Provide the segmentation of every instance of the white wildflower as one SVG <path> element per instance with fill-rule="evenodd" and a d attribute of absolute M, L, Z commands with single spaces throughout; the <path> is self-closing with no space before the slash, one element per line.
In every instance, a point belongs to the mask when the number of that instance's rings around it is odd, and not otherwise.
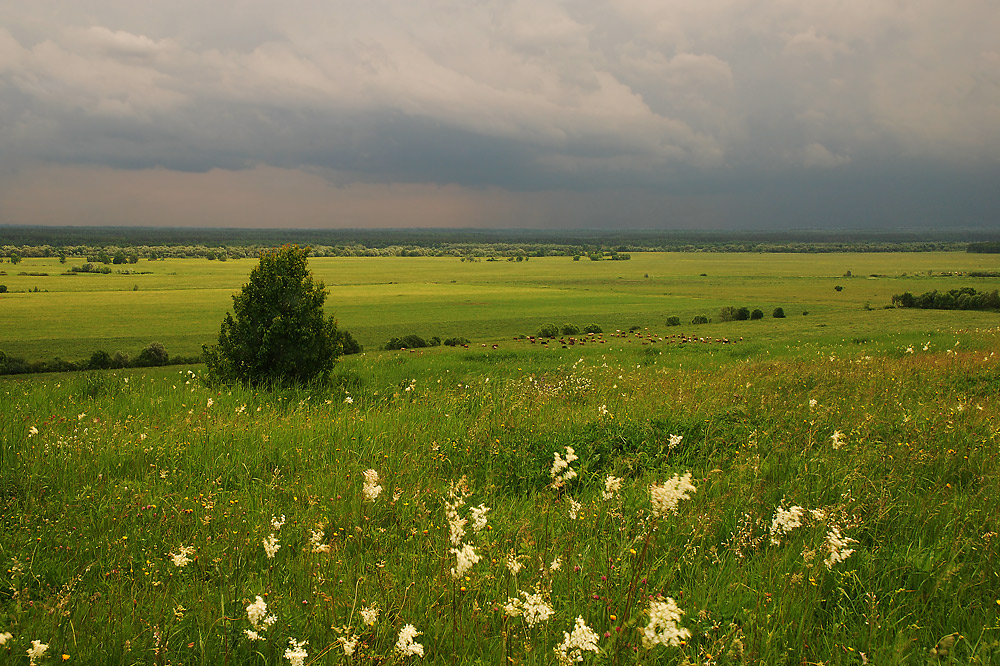
<path fill-rule="evenodd" d="M 530 627 L 540 622 L 546 621 L 554 614 L 554 610 L 545 600 L 538 590 L 534 593 L 520 592 L 523 599 L 510 598 L 504 607 L 507 616 L 522 616 Z"/>
<path fill-rule="evenodd" d="M 568 513 L 570 520 L 575 520 L 578 518 L 579 512 L 582 507 L 581 503 L 569 497 L 569 511 Z"/>
<path fill-rule="evenodd" d="M 373 469 L 369 469 L 362 473 L 365 479 L 362 491 L 365 499 L 370 502 L 374 502 L 382 491 L 382 487 L 378 485 L 379 477 L 378 472 Z"/>
<path fill-rule="evenodd" d="M 330 544 L 323 543 L 325 534 L 321 528 L 316 530 L 310 530 L 310 548 L 312 553 L 330 553 Z"/>
<path fill-rule="evenodd" d="M 844 435 L 840 430 L 835 430 L 830 438 L 832 441 L 832 445 L 834 449 L 838 449 L 842 447 L 844 443 Z"/>
<path fill-rule="evenodd" d="M 170 553 L 170 557 L 174 565 L 178 567 L 183 567 L 193 561 L 190 556 L 194 554 L 195 550 L 193 546 L 188 546 L 180 545 L 177 553 Z"/>
<path fill-rule="evenodd" d="M 31 426 L 29 430 L 28 438 L 29 436 L 29 438 L 34 436 L 38 434 L 39 432 L 36 426 Z"/>
<path fill-rule="evenodd" d="M 558 452 L 554 452 L 554 461 L 550 470 L 550 476 L 552 479 L 552 487 L 557 489 L 562 487 L 569 481 L 577 476 L 577 472 L 569 466 L 570 464 L 579 459 L 572 447 L 567 446 L 565 449 L 566 454 L 564 459 Z"/>
<path fill-rule="evenodd" d="M 621 490 L 622 483 L 622 479 L 609 474 L 605 480 L 605 488 L 602 494 L 602 498 L 605 500 L 609 500 L 615 497 L 617 497 Z"/>
<path fill-rule="evenodd" d="M 598 409 L 598 413 L 600 417 L 604 417 L 608 416 L 609 412 L 608 408 L 607 408 L 606 404 L 602 404 Z"/>
<path fill-rule="evenodd" d="M 210 396 L 207 400 L 207 408 L 211 408 L 213 406 L 214 402 L 214 401 Z"/>
<path fill-rule="evenodd" d="M 680 443 L 684 437 L 681 435 L 670 434 L 669 438 L 668 447 L 671 450 L 675 449 Z"/>
<path fill-rule="evenodd" d="M 813 509 L 809 511 L 810 517 L 814 520 L 821 521 L 826 519 L 826 512 L 821 509 Z"/>
<path fill-rule="evenodd" d="M 466 481 L 464 475 L 460 480 L 449 482 L 449 487 L 444 501 L 446 518 L 449 524 L 449 533 L 451 546 L 457 547 L 461 545 L 465 535 L 465 527 L 468 521 L 459 514 L 459 509 L 465 505 L 465 498 L 468 494 L 465 488 Z"/>
<path fill-rule="evenodd" d="M 303 666 L 304 662 L 308 655 L 304 647 L 308 642 L 307 640 L 299 641 L 290 637 L 289 642 L 290 647 L 285 649 L 284 658 L 290 662 L 290 666 Z"/>
<path fill-rule="evenodd" d="M 549 570 L 554 572 L 560 569 L 562 565 L 562 557 L 556 556 L 552 561 L 549 566 Z"/>
<path fill-rule="evenodd" d="M 477 507 L 471 507 L 470 512 L 474 532 L 479 532 L 487 527 L 488 521 L 485 514 L 491 510 L 483 504 L 481 504 Z"/>
<path fill-rule="evenodd" d="M 244 631 L 248 639 L 252 641 L 263 641 L 265 640 L 257 631 L 249 629 L 244 630 Z"/>
<path fill-rule="evenodd" d="M 276 536 L 273 532 L 267 538 L 262 541 L 264 549 L 268 558 L 273 559 L 278 551 L 281 547 Z"/>
<path fill-rule="evenodd" d="M 11 640 L 14 636 L 9 632 L 2 632 L 0 635 L 0 646 L 5 645 L 7 641 Z"/>
<path fill-rule="evenodd" d="M 28 648 L 26 652 L 32 666 L 36 664 L 38 660 L 44 656 L 50 645 L 42 643 L 40 640 L 31 640 L 31 648 Z"/>
<path fill-rule="evenodd" d="M 397 642 L 394 647 L 394 651 L 403 657 L 411 655 L 424 656 L 424 646 L 414 641 L 415 637 L 420 636 L 422 632 L 417 631 L 413 624 L 407 624 L 400 630 Z"/>
<path fill-rule="evenodd" d="M 673 598 L 668 597 L 665 601 L 655 600 L 650 601 L 649 613 L 650 619 L 648 625 L 642 629 L 642 640 L 644 647 L 650 648 L 658 644 L 669 646 L 679 646 L 681 641 L 690 637 L 690 630 L 677 625 L 684 613 L 677 605 Z"/>
<path fill-rule="evenodd" d="M 826 536 L 825 546 L 829 552 L 825 562 L 828 569 L 832 568 L 836 564 L 845 560 L 856 551 L 855 549 L 849 548 L 849 544 L 858 543 L 856 540 L 842 536 L 839 528 L 833 526 Z"/>
<path fill-rule="evenodd" d="M 354 403 L 354 401 L 353 397 L 349 396 L 348 396 L 344 398 L 344 403 L 349 405 Z"/>
<path fill-rule="evenodd" d="M 451 569 L 451 573 L 454 578 L 458 578 L 462 576 L 470 570 L 474 564 L 479 562 L 481 558 L 470 544 L 465 544 L 460 548 L 453 548 L 448 551 L 456 555 L 456 567 Z"/>
<path fill-rule="evenodd" d="M 914 349 L 912 345 L 911 345 L 906 348 L 905 353 L 909 354 L 913 354 L 914 353 Z"/>
<path fill-rule="evenodd" d="M 599 636 L 587 625 L 582 616 L 578 616 L 572 633 L 564 631 L 564 641 L 554 648 L 560 666 L 570 666 L 574 662 L 583 662 L 583 653 L 587 651 L 597 653 Z"/>
<path fill-rule="evenodd" d="M 345 656 L 351 657 L 354 653 L 358 642 L 358 637 L 349 634 L 346 636 L 338 637 L 337 641 L 341 646 Z"/>
<path fill-rule="evenodd" d="M 359 611 L 362 618 L 363 623 L 368 626 L 374 626 L 378 620 L 380 609 L 376 603 L 363 608 Z"/>
<path fill-rule="evenodd" d="M 805 513 L 805 508 L 795 505 L 786 510 L 780 506 L 776 509 L 770 529 L 770 540 L 773 545 L 779 545 L 783 537 L 787 536 L 788 534 L 802 525 L 802 519 Z"/>
<path fill-rule="evenodd" d="M 809 401 L 809 406 L 810 410 L 814 409 L 818 404 L 818 402 L 815 398 L 811 398 Z"/>
<path fill-rule="evenodd" d="M 691 472 L 680 477 L 676 474 L 664 484 L 651 484 L 649 488 L 651 503 L 654 517 L 660 517 L 667 514 L 676 514 L 679 501 L 690 498 L 689 493 L 696 493 L 696 488 L 691 482 Z"/>
<path fill-rule="evenodd" d="M 267 606 L 265 600 L 259 595 L 257 595 L 254 602 L 248 605 L 246 608 L 248 619 L 252 626 L 256 628 L 260 627 L 267 615 Z"/>
<path fill-rule="evenodd" d="M 285 515 L 283 514 L 279 517 L 271 517 L 271 524 L 272 528 L 275 532 L 279 531 L 281 527 L 285 524 L 286 520 Z"/>
<path fill-rule="evenodd" d="M 516 575 L 523 569 L 523 564 L 518 560 L 520 559 L 513 550 L 508 555 L 506 559 L 506 565 L 512 575 Z"/>

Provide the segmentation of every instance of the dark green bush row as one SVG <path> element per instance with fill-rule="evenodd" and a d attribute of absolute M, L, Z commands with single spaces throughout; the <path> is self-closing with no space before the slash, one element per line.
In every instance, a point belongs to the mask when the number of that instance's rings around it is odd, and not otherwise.
<path fill-rule="evenodd" d="M 924 293 L 919 296 L 915 296 L 909 292 L 892 296 L 892 304 L 899 307 L 910 308 L 956 310 L 993 310 L 1000 309 L 1000 294 L 997 289 L 990 292 L 977 292 L 973 287 L 965 287 L 958 289 L 953 289 L 946 292 L 930 291 Z"/>
<path fill-rule="evenodd" d="M 200 363 L 203 359 L 199 356 L 189 357 L 180 356 L 170 357 L 161 343 L 154 342 L 142 350 L 136 358 L 132 359 L 126 352 L 118 351 L 113 355 L 103 350 L 95 351 L 88 360 L 69 361 L 58 358 L 48 361 L 27 361 L 22 358 L 8 356 L 0 350 L 0 374 L 10 375 L 55 372 L 164 366 Z"/>
<path fill-rule="evenodd" d="M 563 335 L 571 336 L 582 334 L 598 334 L 603 332 L 602 327 L 595 323 L 591 323 L 581 329 L 578 325 L 571 323 L 566 323 L 560 327 L 551 323 L 549 323 L 542 326 L 537 333 L 537 337 L 541 337 L 554 338 Z"/>

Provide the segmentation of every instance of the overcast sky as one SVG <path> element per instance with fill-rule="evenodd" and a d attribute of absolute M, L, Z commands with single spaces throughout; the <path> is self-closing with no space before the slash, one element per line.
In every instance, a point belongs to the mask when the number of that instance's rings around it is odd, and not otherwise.
<path fill-rule="evenodd" d="M 566 0 L 224 1 L 206 0 L 33 0 L 0 3 L 0 224 L 348 227 L 455 227 L 716 229 L 1000 226 L 1000 3 L 995 0 Z"/>

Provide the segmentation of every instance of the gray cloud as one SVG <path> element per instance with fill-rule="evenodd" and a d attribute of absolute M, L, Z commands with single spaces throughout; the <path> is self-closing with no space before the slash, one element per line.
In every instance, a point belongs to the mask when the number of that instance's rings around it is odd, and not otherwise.
<path fill-rule="evenodd" d="M 461 207 L 474 223 L 499 224 L 495 201 L 506 196 L 520 219 L 527 201 L 550 212 L 533 218 L 536 224 L 570 223 L 603 197 L 623 206 L 632 224 L 666 224 L 656 212 L 666 201 L 706 224 L 754 225 L 770 214 L 791 222 L 851 208 L 830 194 L 876 180 L 916 187 L 933 174 L 940 186 L 931 188 L 945 203 L 977 191 L 978 199 L 961 203 L 968 220 L 990 220 L 1000 196 L 967 184 L 1000 166 L 1000 5 L 986 0 L 947 6 L 934 0 L 823 3 L 737 0 L 622 0 L 614 3 L 519 0 L 305 3 L 207 3 L 184 0 L 130 4 L 99 0 L 87 4 L 41 1 L 0 10 L 0 167 L 8 182 L 0 186 L 0 222 L 31 222 L 32 208 L 1 197 L 17 179 L 37 177 L 45 168 L 128 171 L 213 173 L 220 188 L 219 172 L 271 168 L 296 176 L 307 189 L 318 176 L 335 189 L 412 184 L 442 196 L 468 192 Z M 890 222 L 905 223 L 902 193 L 885 199 L 855 190 Z M 750 190 L 787 199 L 786 205 L 751 205 Z"/>

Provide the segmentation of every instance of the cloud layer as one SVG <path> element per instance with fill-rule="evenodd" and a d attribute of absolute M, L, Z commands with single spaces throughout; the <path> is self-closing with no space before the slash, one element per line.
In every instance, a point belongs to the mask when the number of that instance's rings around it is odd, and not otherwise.
<path fill-rule="evenodd" d="M 245 223 L 267 224 L 262 209 L 293 210 L 304 226 L 401 226 L 409 217 L 465 226 L 600 226 L 612 201 L 629 224 L 640 226 L 760 226 L 768 215 L 782 215 L 773 222 L 810 227 L 854 195 L 875 206 L 879 195 L 860 184 L 880 183 L 889 198 L 925 200 L 929 182 L 939 203 L 963 201 L 964 218 L 940 223 L 996 224 L 1000 195 L 982 192 L 981 181 L 1000 174 L 1000 5 L 987 0 L 948 4 L 935 1 L 844 0 L 838 3 L 734 0 L 575 2 L 552 0 L 289 3 L 119 2 L 41 2 L 0 11 L 0 223 L 58 223 L 60 200 L 83 224 L 94 218 L 141 224 L 120 200 L 132 196 L 139 209 L 181 210 L 190 224 L 209 224 L 220 203 L 256 192 Z M 949 206 L 885 208 L 878 223 L 903 227 L 924 210 L 926 225 Z M 50 191 L 49 201 L 33 206 L 23 194 Z M 183 201 L 156 198 L 157 183 Z M 789 198 L 762 206 L 761 195 Z M 273 179 L 261 189 L 261 173 Z"/>

